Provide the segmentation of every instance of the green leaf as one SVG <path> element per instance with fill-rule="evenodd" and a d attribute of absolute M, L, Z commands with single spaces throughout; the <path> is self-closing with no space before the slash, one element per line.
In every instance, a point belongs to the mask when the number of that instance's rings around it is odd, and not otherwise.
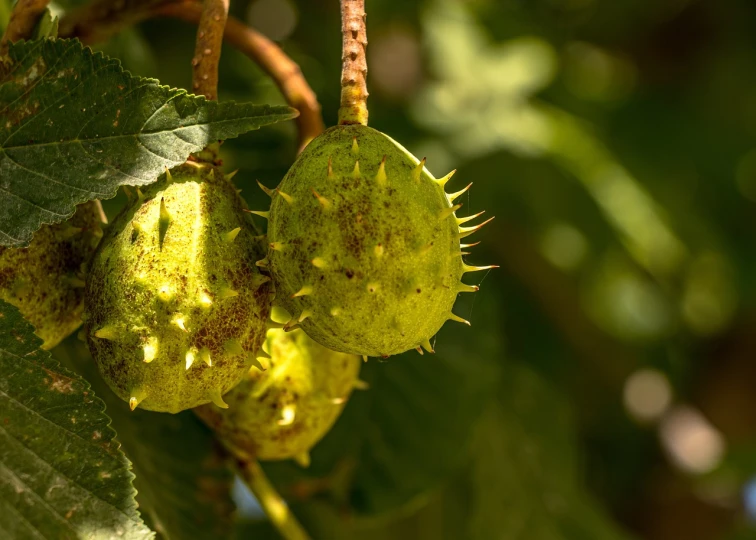
<path fill-rule="evenodd" d="M 130 464 L 113 439 L 115 435 L 101 400 L 97 398 L 84 380 L 58 365 L 47 352 L 39 350 L 41 341 L 15 307 L 0 301 L 0 537 L 25 539 L 48 538 L 150 538 L 154 535 L 143 523 L 136 509 Z"/>
<path fill-rule="evenodd" d="M 472 435 L 472 427 L 492 394 L 498 374 L 499 356 L 490 353 L 497 350 L 497 333 L 484 331 L 496 325 L 495 316 L 472 332 L 468 326 L 447 324 L 436 341 L 436 354 L 420 355 L 415 351 L 392 357 L 386 363 L 373 360 L 364 365 L 361 376 L 371 386 L 367 391 L 354 393 L 342 416 L 328 435 L 313 449 L 311 466 L 306 471 L 288 463 L 264 464 L 285 495 L 307 491 L 308 476 L 329 477 L 332 498 L 336 504 L 353 513 L 364 515 L 386 514 L 420 504 L 443 485 L 463 465 Z M 495 296 L 480 298 L 480 311 L 495 310 Z"/>
<path fill-rule="evenodd" d="M 183 90 L 160 86 L 156 80 L 134 77 L 123 71 L 118 61 L 84 47 L 76 40 L 42 40 L 12 44 L 5 63 L 0 65 L 0 245 L 19 247 L 27 244 L 41 224 L 63 221 L 73 213 L 75 205 L 91 199 L 112 198 L 120 185 L 145 185 L 153 182 L 164 170 L 184 162 L 189 155 L 218 140 L 235 137 L 250 130 L 295 117 L 296 111 L 287 107 L 207 101 L 204 97 L 189 95 Z"/>
<path fill-rule="evenodd" d="M 233 476 L 210 431 L 189 411 L 175 415 L 136 410 L 131 412 L 126 404 L 110 390 L 100 376 L 84 344 L 75 339 L 69 339 L 55 351 L 63 363 L 85 376 L 106 403 L 124 451 L 132 463 L 136 477 L 134 484 L 138 491 L 137 500 L 145 520 L 166 539 L 224 538 L 230 535 L 235 507 L 230 497 Z"/>
<path fill-rule="evenodd" d="M 57 16 L 53 16 L 49 8 L 45 10 L 45 11 L 37 24 L 34 34 L 35 38 L 57 38 L 59 26 L 59 19 Z"/>

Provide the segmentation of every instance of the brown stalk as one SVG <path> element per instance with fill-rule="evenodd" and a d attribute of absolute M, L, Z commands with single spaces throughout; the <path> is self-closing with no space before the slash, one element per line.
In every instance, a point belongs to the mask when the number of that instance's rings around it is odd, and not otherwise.
<path fill-rule="evenodd" d="M 228 16 L 229 0 L 204 0 L 199 20 L 195 50 L 195 54 L 192 60 L 193 72 L 193 89 L 196 94 L 204 95 L 210 100 L 217 100 L 218 84 L 218 73 L 224 32 Z"/>
<path fill-rule="evenodd" d="M 140 22 L 151 17 L 154 10 L 164 4 L 184 0 L 95 0 L 63 15 L 59 23 L 59 36 L 66 38 L 75 37 L 81 40 L 84 44 L 91 45 L 106 41 L 126 27 Z"/>
<path fill-rule="evenodd" d="M 367 99 L 368 95 L 366 81 L 367 73 L 366 50 L 367 45 L 365 0 L 341 0 L 342 30 L 342 59 L 341 100 L 338 115 L 340 125 L 357 124 L 367 125 L 368 119 Z"/>

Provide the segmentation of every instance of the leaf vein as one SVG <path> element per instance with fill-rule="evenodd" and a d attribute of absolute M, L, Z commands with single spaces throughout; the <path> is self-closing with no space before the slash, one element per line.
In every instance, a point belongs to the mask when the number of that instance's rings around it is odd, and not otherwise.
<path fill-rule="evenodd" d="M 71 94 L 86 82 L 110 65 L 106 64 L 97 69 L 92 66 L 93 70 L 86 77 L 82 76 L 78 84 L 72 88 L 71 88 L 58 99 L 51 103 L 43 109 L 35 114 L 37 116 L 41 116 L 43 115 L 54 106 L 71 96 Z M 23 129 L 31 124 L 31 122 L 26 122 L 13 132 L 12 131 L 0 147 L 1 148 L 13 148 L 6 146 L 9 139 L 23 130 Z"/>
<path fill-rule="evenodd" d="M 77 139 L 78 140 L 72 141 L 78 143 L 84 153 L 92 160 L 117 173 L 133 179 L 138 180 L 138 185 L 144 184 L 144 179 L 130 174 L 120 169 L 118 169 L 107 163 L 103 161 L 87 150 L 84 146 L 81 140 Z M 103 194 L 104 199 L 108 194 Z"/>
<path fill-rule="evenodd" d="M 88 196 L 93 195 L 98 195 L 103 196 L 104 194 L 83 189 L 78 187 L 55 179 L 42 173 L 28 168 L 22 165 L 8 154 L 8 153 L 2 150 L 2 154 L 9 159 L 11 163 L 22 169 L 53 183 L 67 187 L 71 189 L 85 193 Z"/>
<path fill-rule="evenodd" d="M 0 191 L 2 191 L 30 205 L 39 209 L 44 212 L 57 217 L 64 218 L 68 215 L 57 213 L 42 207 L 28 200 L 23 197 L 4 188 L 0 187 Z"/>

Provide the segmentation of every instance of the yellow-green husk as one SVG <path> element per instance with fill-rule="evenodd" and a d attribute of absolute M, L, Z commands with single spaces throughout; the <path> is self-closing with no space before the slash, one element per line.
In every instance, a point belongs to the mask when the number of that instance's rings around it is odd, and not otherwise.
<path fill-rule="evenodd" d="M 290 325 L 298 323 L 312 339 L 334 350 L 369 356 L 387 356 L 422 346 L 430 349 L 429 341 L 448 319 L 458 319 L 451 311 L 458 293 L 475 288 L 461 284 L 462 274 L 472 268 L 463 263 L 460 248 L 461 229 L 444 186 L 449 176 L 436 180 L 418 160 L 390 137 L 363 125 L 340 125 L 326 131 L 307 146 L 272 195 L 268 229 L 269 253 L 265 262 L 276 285 L 276 302 L 295 316 Z"/>
<path fill-rule="evenodd" d="M 20 249 L 0 247 L 0 299 L 17 307 L 25 318 L 35 327 L 35 333 L 43 340 L 42 349 L 50 349 L 76 330 L 81 324 L 81 316 L 84 309 L 84 284 L 86 263 L 95 251 L 102 234 L 103 215 L 98 202 L 91 201 L 77 207 L 75 214 L 63 224 L 44 225 L 35 233 L 29 246 Z"/>
<path fill-rule="evenodd" d="M 151 185 L 115 219 L 94 257 L 87 286 L 86 335 L 89 346 L 103 376 L 113 390 L 133 408 L 138 405 L 153 411 L 176 412 L 210 402 L 224 406 L 221 396 L 233 387 L 248 369 L 264 339 L 272 291 L 268 278 L 260 274 L 254 264 L 258 241 L 243 210 L 244 206 L 234 186 L 214 166 L 186 163 Z"/>
<path fill-rule="evenodd" d="M 194 409 L 199 417 L 216 432 L 220 440 L 238 456 L 246 459 L 279 460 L 294 458 L 305 467 L 309 462 L 309 451 L 330 429 L 337 419 L 357 382 L 361 360 L 354 355 L 332 351 L 316 343 L 300 330 L 289 332 L 279 329 L 268 330 L 265 349 L 271 358 L 260 360 L 267 370 L 250 369 L 245 378 L 224 398 L 230 407 L 224 410 L 207 405 Z"/>

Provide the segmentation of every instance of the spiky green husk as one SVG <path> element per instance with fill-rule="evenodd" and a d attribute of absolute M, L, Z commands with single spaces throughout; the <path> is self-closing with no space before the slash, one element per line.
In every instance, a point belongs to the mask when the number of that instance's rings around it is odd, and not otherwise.
<path fill-rule="evenodd" d="M 385 356 L 424 346 L 430 349 L 429 340 L 449 318 L 459 320 L 451 311 L 458 292 L 474 289 L 461 283 L 462 274 L 472 268 L 463 264 L 459 241 L 466 233 L 457 220 L 451 198 L 442 189 L 449 176 L 436 180 L 415 157 L 386 135 L 362 125 L 334 126 L 310 143 L 296 161 L 272 196 L 268 230 L 269 255 L 261 264 L 268 266 L 277 289 L 276 302 L 295 316 L 295 320 L 308 335 L 326 347 L 340 351 L 369 356 Z"/>
<path fill-rule="evenodd" d="M 243 211 L 243 203 L 234 187 L 214 166 L 186 163 L 150 186 L 116 218 L 94 257 L 87 283 L 86 335 L 89 346 L 103 376 L 113 390 L 133 408 L 138 405 L 153 411 L 176 412 L 210 402 L 224 406 L 221 396 L 235 385 L 248 369 L 264 339 L 272 291 L 268 278 L 260 274 L 254 266 L 257 240 Z"/>
<path fill-rule="evenodd" d="M 65 223 L 53 225 L 44 225 L 37 231 L 28 247 L 20 249 L 0 247 L 0 298 L 18 308 L 26 319 L 35 327 L 35 332 L 43 341 L 42 349 L 50 349 L 76 330 L 81 324 L 81 317 L 84 307 L 84 279 L 85 265 L 94 252 L 102 235 L 102 215 L 99 203 L 91 201 L 77 207 L 75 214 Z"/>
<path fill-rule="evenodd" d="M 330 429 L 340 414 L 355 385 L 359 385 L 358 377 L 361 360 L 357 356 L 329 350 L 313 341 L 301 329 L 286 333 L 280 329 L 268 330 L 265 348 L 270 357 L 259 359 L 268 368 L 263 372 L 252 368 L 242 382 L 224 397 L 230 408 L 223 410 L 207 405 L 194 409 L 198 416 L 217 433 L 221 441 L 240 457 L 267 460 L 295 459 L 305 467 L 309 462 L 309 451 Z"/>

